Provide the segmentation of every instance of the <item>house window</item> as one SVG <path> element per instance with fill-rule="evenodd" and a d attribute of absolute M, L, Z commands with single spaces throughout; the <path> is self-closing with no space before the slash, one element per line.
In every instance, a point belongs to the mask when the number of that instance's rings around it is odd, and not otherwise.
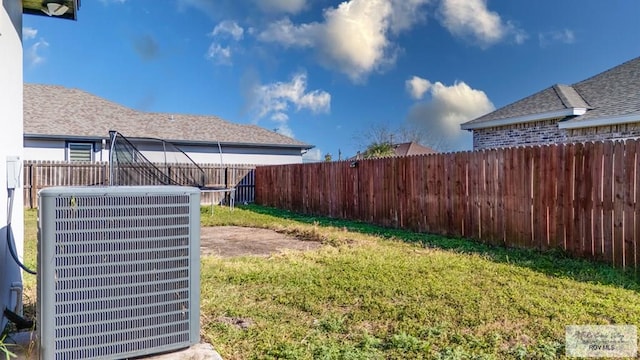
<path fill-rule="evenodd" d="M 73 162 L 88 162 L 92 161 L 93 155 L 93 143 L 68 143 L 68 161 Z"/>

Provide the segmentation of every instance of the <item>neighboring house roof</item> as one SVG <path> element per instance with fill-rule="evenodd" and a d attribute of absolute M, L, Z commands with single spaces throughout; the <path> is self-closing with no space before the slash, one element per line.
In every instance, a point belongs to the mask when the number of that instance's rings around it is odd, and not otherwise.
<path fill-rule="evenodd" d="M 214 116 L 210 116 L 140 112 L 109 101 L 81 90 L 52 85 L 24 84 L 24 137 L 39 138 L 91 138 L 95 139 L 108 138 L 109 130 L 115 130 L 130 138 L 143 137 L 158 138 L 177 143 L 216 143 L 252 146 L 283 147 L 309 149 L 313 146 L 255 125 L 234 124 Z"/>
<path fill-rule="evenodd" d="M 394 154 L 389 156 L 401 156 L 422 155 L 438 153 L 434 149 L 427 147 L 421 145 L 415 142 L 406 142 L 408 143 L 393 144 Z M 364 154 L 359 151 L 356 155 L 346 160 L 356 160 L 365 158 L 366 153 Z"/>
<path fill-rule="evenodd" d="M 475 119 L 461 125 L 462 129 L 469 130 L 556 118 L 564 118 L 559 124 L 559 128 L 575 128 L 635 122 L 640 122 L 640 56 L 613 68 L 570 86 L 558 84 Z"/>
<path fill-rule="evenodd" d="M 394 147 L 395 152 L 395 156 L 407 156 L 416 155 L 431 154 L 436 153 L 436 151 L 428 147 L 423 146 L 415 142 L 409 142 L 407 143 L 395 144 Z"/>

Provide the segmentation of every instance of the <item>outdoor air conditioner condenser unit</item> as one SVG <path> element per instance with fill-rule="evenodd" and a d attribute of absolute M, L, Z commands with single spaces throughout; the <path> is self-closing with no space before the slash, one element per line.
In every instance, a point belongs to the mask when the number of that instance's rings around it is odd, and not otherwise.
<path fill-rule="evenodd" d="M 39 194 L 38 287 L 37 325 L 41 359 L 118 359 L 134 357 L 184 348 L 199 342 L 199 310 L 200 192 L 195 188 L 172 186 L 140 186 L 136 187 L 65 187 L 43 189 Z"/>

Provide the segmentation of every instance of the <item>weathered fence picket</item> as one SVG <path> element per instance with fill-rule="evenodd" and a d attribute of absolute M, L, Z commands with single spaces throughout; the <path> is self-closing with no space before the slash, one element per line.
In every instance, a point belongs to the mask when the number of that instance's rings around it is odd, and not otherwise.
<path fill-rule="evenodd" d="M 108 185 L 109 179 L 109 167 L 107 162 L 91 163 L 76 163 L 44 161 L 24 161 L 24 207 L 37 208 L 37 194 L 40 189 L 53 186 L 89 186 Z M 235 202 L 254 202 L 255 165 L 237 165 L 199 164 L 204 172 L 209 186 L 236 187 Z M 176 178 L 197 169 L 193 164 L 170 164 L 169 166 L 157 165 Z M 203 193 L 201 199 L 203 204 L 217 203 L 221 201 L 224 194 L 218 193 Z"/>
<path fill-rule="evenodd" d="M 412 230 L 472 238 L 491 244 L 540 249 L 561 248 L 576 256 L 608 262 L 618 267 L 640 269 L 640 139 L 627 141 L 565 144 L 534 147 L 523 147 L 448 154 L 434 154 L 410 157 L 276 166 L 258 166 L 255 173 L 257 203 L 291 210 L 296 212 L 365 221 L 386 226 L 407 228 Z"/>

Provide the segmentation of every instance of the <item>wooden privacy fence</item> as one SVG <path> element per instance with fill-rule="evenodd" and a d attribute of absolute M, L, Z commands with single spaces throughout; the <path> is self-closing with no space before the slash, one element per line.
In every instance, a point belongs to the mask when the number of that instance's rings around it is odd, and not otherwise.
<path fill-rule="evenodd" d="M 109 166 L 107 162 L 90 163 L 76 162 L 25 161 L 23 174 L 24 180 L 24 207 L 37 208 L 37 192 L 44 188 L 54 186 L 93 186 L 108 185 L 109 179 Z M 204 171 L 208 184 L 226 187 L 236 187 L 235 202 L 254 202 L 255 165 L 237 165 L 201 164 L 199 165 Z M 195 166 L 191 164 L 169 164 L 167 172 L 176 176 L 182 172 L 188 172 Z M 223 194 L 203 193 L 201 197 L 202 204 L 216 203 L 222 201 Z M 164 169 L 165 165 L 157 165 Z"/>
<path fill-rule="evenodd" d="M 640 269 L 640 141 L 630 140 L 625 142 L 606 142 L 529 147 L 356 161 L 275 166 L 261 166 L 256 169 L 256 200 L 258 204 L 288 209 L 296 212 L 356 220 L 417 231 L 472 238 L 489 244 L 540 249 L 561 248 L 575 256 L 609 262 L 618 267 Z"/>

